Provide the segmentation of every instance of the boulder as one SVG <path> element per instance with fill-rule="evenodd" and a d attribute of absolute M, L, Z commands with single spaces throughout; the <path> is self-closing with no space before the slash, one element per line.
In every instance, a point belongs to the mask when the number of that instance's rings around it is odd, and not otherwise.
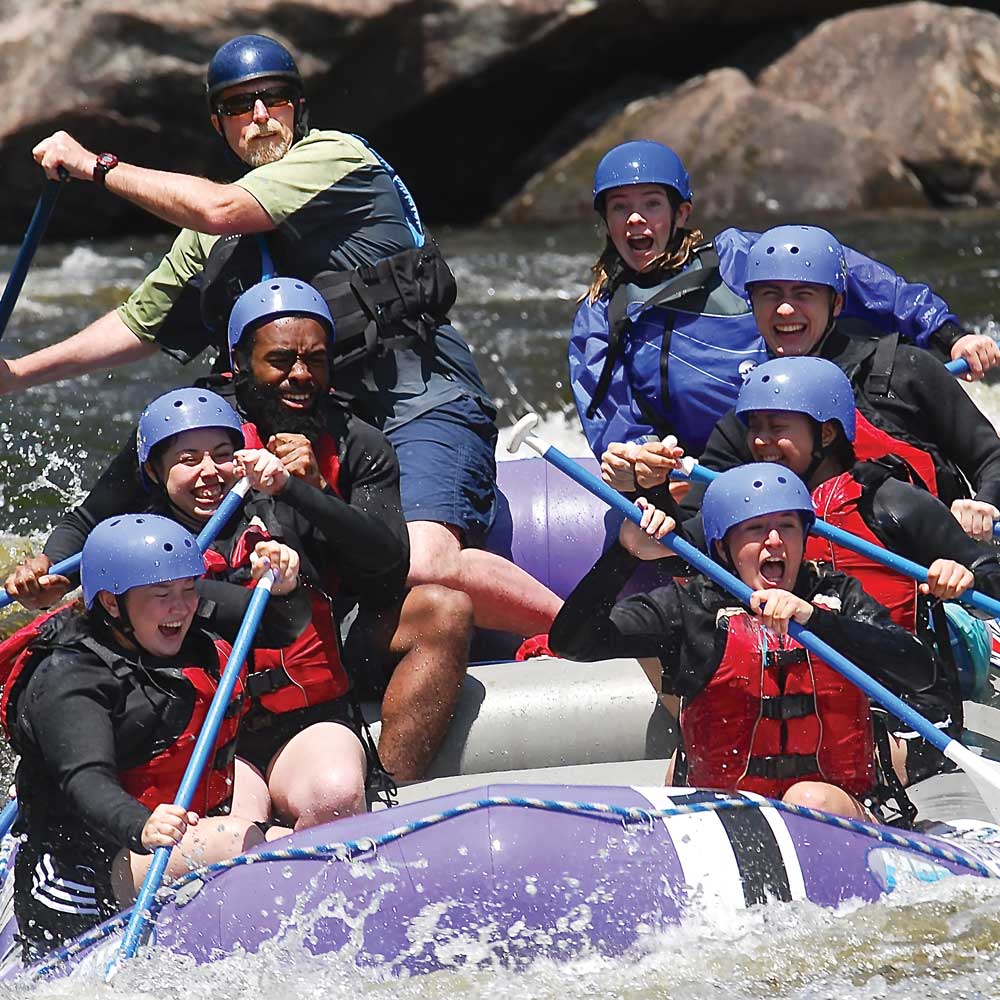
<path fill-rule="evenodd" d="M 767 214 L 788 218 L 837 210 L 922 204 L 921 189 L 893 151 L 868 130 L 846 124 L 831 124 L 827 115 L 809 103 L 778 96 L 756 87 L 740 70 L 725 68 L 691 80 L 670 93 L 636 102 L 528 184 L 524 191 L 501 211 L 502 220 L 520 222 L 554 222 L 569 218 L 593 217 L 591 191 L 594 165 L 609 147 L 629 139 L 650 138 L 674 147 L 688 167 L 694 189 L 695 220 L 710 218 L 735 223 L 740 216 L 757 218 Z"/>
<path fill-rule="evenodd" d="M 835 126 L 869 130 L 915 173 L 932 202 L 982 203 L 1000 201 L 1000 17 L 989 11 L 916 2 L 849 13 L 823 24 L 759 75 L 760 90 L 775 97 L 809 103 Z"/>

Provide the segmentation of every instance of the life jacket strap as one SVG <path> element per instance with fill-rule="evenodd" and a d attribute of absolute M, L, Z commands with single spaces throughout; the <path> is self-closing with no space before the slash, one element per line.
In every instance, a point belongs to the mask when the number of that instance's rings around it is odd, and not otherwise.
<path fill-rule="evenodd" d="M 761 699 L 761 717 L 765 719 L 785 721 L 790 719 L 806 717 L 817 714 L 816 701 L 813 693 L 806 694 L 765 697 Z"/>
<path fill-rule="evenodd" d="M 775 780 L 782 780 L 820 773 L 816 755 L 787 754 L 771 756 L 752 756 L 748 763 L 747 776 Z"/>

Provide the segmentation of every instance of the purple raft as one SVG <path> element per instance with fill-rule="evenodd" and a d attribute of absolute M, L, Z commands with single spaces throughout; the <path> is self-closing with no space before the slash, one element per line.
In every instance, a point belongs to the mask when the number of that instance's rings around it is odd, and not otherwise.
<path fill-rule="evenodd" d="M 290 948 L 316 954 L 343 952 L 359 966 L 387 976 L 419 974 L 496 962 L 518 968 L 540 957 L 567 958 L 586 953 L 621 955 L 644 938 L 691 915 L 703 919 L 766 902 L 805 900 L 830 908 L 850 899 L 874 901 L 900 886 L 960 875 L 994 876 L 1000 872 L 1000 851 L 977 841 L 971 846 L 778 806 L 758 797 L 685 789 L 634 789 L 619 787 L 494 785 L 326 825 L 277 843 L 270 859 L 206 871 L 173 891 L 156 918 L 155 946 L 204 964 L 241 949 Z M 91 944 L 49 963 L 50 974 L 62 975 L 83 963 L 97 971 L 119 944 L 121 917 L 90 933 Z M 9 978 L 18 968 L 12 955 L 2 973 Z M 8 927 L 1 943 L 10 944 Z"/>

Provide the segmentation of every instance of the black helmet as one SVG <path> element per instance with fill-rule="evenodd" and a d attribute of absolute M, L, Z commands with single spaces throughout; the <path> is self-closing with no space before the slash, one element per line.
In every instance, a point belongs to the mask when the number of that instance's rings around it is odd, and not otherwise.
<path fill-rule="evenodd" d="M 293 83 L 302 91 L 302 80 L 293 58 L 287 49 L 274 39 L 259 34 L 246 34 L 232 39 L 221 46 L 213 56 L 207 71 L 207 93 L 209 103 L 214 113 L 218 95 L 223 90 L 231 86 L 261 78 L 281 78 Z"/>

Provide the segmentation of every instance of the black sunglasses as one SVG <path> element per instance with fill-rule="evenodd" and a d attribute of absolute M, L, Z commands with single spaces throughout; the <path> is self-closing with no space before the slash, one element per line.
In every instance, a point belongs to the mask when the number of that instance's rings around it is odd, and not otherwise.
<path fill-rule="evenodd" d="M 243 115 L 252 111 L 257 101 L 261 101 L 268 109 L 292 103 L 300 96 L 296 88 L 289 86 L 275 86 L 263 90 L 240 93 L 221 100 L 217 103 L 216 108 L 217 113 L 226 117 L 233 117 Z"/>

